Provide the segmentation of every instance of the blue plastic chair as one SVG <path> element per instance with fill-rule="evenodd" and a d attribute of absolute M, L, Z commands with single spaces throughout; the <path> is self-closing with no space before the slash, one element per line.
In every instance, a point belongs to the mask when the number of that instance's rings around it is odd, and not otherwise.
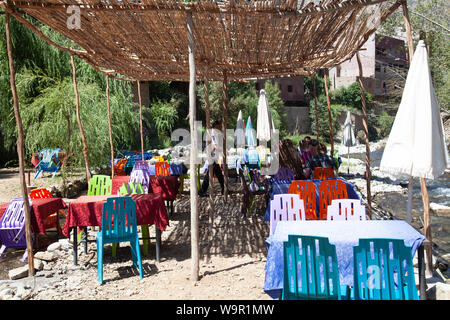
<path fill-rule="evenodd" d="M 359 239 L 359 245 L 353 247 L 354 270 L 354 294 L 355 300 L 419 300 L 419 298 L 415 282 L 411 248 L 404 245 L 404 241 L 399 239 Z"/>
<path fill-rule="evenodd" d="M 139 245 L 139 241 L 137 229 L 136 214 L 136 208 L 135 203 L 131 197 L 111 197 L 103 204 L 102 221 L 102 230 L 97 233 L 97 255 L 98 281 L 101 285 L 103 282 L 103 248 L 105 244 L 110 244 L 122 242 L 130 242 L 133 267 L 138 268 L 141 280 L 143 277 L 142 260 Z"/>
<path fill-rule="evenodd" d="M 51 172 L 53 173 L 52 178 L 52 180 L 55 176 L 60 167 L 60 162 L 58 158 L 58 153 L 62 150 L 58 148 L 50 149 L 52 148 L 44 148 L 46 149 L 42 149 L 39 153 L 39 157 L 40 161 L 36 167 L 38 171 L 37 172 L 34 178 L 35 180 L 41 173 L 42 172 Z M 55 157 L 54 161 L 53 157 Z"/>
<path fill-rule="evenodd" d="M 324 237 L 301 236 L 297 235 L 288 235 L 288 241 L 284 241 L 283 250 L 284 268 L 283 281 L 282 300 L 341 300 L 348 299 L 350 294 L 350 290 L 348 286 L 340 285 L 335 245 L 330 244 L 328 238 Z"/>

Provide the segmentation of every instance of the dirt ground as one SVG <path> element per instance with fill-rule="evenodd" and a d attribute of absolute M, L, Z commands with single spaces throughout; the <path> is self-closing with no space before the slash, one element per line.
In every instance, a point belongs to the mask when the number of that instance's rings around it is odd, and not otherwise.
<path fill-rule="evenodd" d="M 79 247 L 78 266 L 73 265 L 72 250 L 59 251 L 59 259 L 51 267 L 53 274 L 45 276 L 50 281 L 29 297 L 36 300 L 93 299 L 103 300 L 116 299 L 166 299 L 170 300 L 223 299 L 237 300 L 242 299 L 258 300 L 263 299 L 271 299 L 263 290 L 265 273 L 264 269 L 267 252 L 264 240 L 268 237 L 269 229 L 268 222 L 263 222 L 264 212 L 263 198 L 256 199 L 254 211 L 248 218 L 244 218 L 240 212 L 242 195 L 232 193 L 226 203 L 220 195 L 214 198 L 214 218 L 209 215 L 208 198 L 199 198 L 199 224 L 200 260 L 199 281 L 191 281 L 190 216 L 190 206 L 187 183 L 185 181 L 185 190 L 179 199 L 174 202 L 174 214 L 170 216 L 170 224 L 162 234 L 161 258 L 158 263 L 155 259 L 155 245 L 152 239 L 148 256 L 143 256 L 144 279 L 139 279 L 138 271 L 131 267 L 130 248 L 125 244 L 120 247 L 116 258 L 111 258 L 111 247 L 105 247 L 104 260 L 104 285 L 97 284 L 97 260 L 95 243 L 89 243 L 88 253 L 84 254 L 81 246 Z M 2 169 L 0 173 L 0 203 L 7 202 L 20 195 L 18 173 L 10 170 Z M 55 182 L 47 178 L 40 178 L 34 181 L 31 175 L 31 182 L 37 186 L 47 186 Z M 95 240 L 94 230 L 89 232 L 90 239 Z M 150 230 L 150 236 L 155 237 L 155 231 L 153 226 Z M 231 189 L 240 187 L 232 183 Z M 74 199 L 63 199 L 68 203 Z M 218 184 L 215 193 L 219 194 Z"/>

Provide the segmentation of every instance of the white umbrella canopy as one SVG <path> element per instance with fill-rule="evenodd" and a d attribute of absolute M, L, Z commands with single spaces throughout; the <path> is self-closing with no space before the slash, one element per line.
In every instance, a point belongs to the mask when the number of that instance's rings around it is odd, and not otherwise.
<path fill-rule="evenodd" d="M 406 81 L 401 102 L 396 115 L 380 164 L 380 171 L 387 173 L 395 178 L 416 177 L 434 179 L 442 175 L 450 163 L 445 140 L 443 125 L 437 100 L 432 82 L 425 43 L 420 40 L 413 57 Z"/>
<path fill-rule="evenodd" d="M 352 124 L 350 111 L 347 111 L 347 116 L 344 125 L 342 143 L 345 146 L 350 147 L 356 145 L 356 141 Z"/>
<path fill-rule="evenodd" d="M 425 42 L 420 39 L 411 63 L 405 85 L 401 102 L 394 121 L 380 164 L 380 171 L 389 174 L 395 179 L 402 179 L 409 178 L 407 216 L 407 221 L 411 221 L 411 209 L 413 177 L 435 179 L 444 173 L 445 169 L 449 167 L 450 162 L 446 145 L 443 125 L 437 100 L 432 82 Z"/>
<path fill-rule="evenodd" d="M 258 103 L 257 112 L 257 139 L 261 141 L 271 141 L 272 134 L 275 129 L 272 117 L 270 111 L 268 101 L 265 90 L 261 89 Z"/>
<path fill-rule="evenodd" d="M 237 122 L 236 126 L 235 137 L 235 143 L 237 148 L 244 148 L 245 146 L 245 127 L 243 118 L 241 109 L 238 114 Z"/>

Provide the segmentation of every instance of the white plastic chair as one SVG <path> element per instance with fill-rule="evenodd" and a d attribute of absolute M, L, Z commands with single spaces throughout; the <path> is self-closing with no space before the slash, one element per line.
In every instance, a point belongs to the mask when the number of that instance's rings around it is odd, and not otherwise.
<path fill-rule="evenodd" d="M 274 199 L 271 200 L 270 215 L 270 235 L 272 235 L 275 230 L 278 221 L 289 221 L 306 220 L 305 210 L 304 205 L 304 201 L 300 198 L 298 194 L 280 194 L 274 195 Z"/>
<path fill-rule="evenodd" d="M 341 221 L 350 220 L 366 220 L 366 213 L 365 206 L 361 205 L 360 200 L 350 199 L 334 199 L 328 207 L 327 212 L 327 220 Z"/>

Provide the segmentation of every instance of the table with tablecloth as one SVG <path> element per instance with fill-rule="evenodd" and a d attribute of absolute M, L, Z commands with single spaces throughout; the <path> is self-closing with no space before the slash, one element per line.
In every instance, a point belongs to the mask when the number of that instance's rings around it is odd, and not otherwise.
<path fill-rule="evenodd" d="M 1 219 L 6 210 L 9 205 L 9 202 L 5 203 L 1 203 L 0 206 L 0 219 Z"/>
<path fill-rule="evenodd" d="M 279 298 L 282 292 L 283 284 L 283 242 L 288 240 L 288 235 L 302 235 L 324 237 L 328 237 L 330 244 L 335 244 L 337 258 L 340 284 L 353 286 L 353 247 L 358 245 L 359 239 L 366 238 L 380 238 L 403 239 L 406 246 L 411 247 L 413 257 L 419 247 L 426 238 L 404 220 L 378 220 L 356 221 L 331 221 L 309 220 L 307 221 L 278 221 L 275 231 L 266 241 L 268 252 L 265 268 L 266 273 L 264 287 L 265 292 L 275 299 Z"/>
<path fill-rule="evenodd" d="M 102 219 L 103 203 L 110 197 L 117 197 L 115 196 L 82 196 L 70 203 L 66 219 L 62 232 L 64 236 L 69 237 L 71 229 L 79 227 L 98 226 L 102 226 Z M 136 211 L 137 225 L 155 225 L 157 231 L 164 231 L 169 223 L 169 219 L 167 211 L 162 198 L 159 194 L 135 194 L 130 197 L 135 201 L 136 207 Z M 76 264 L 77 250 L 74 244 L 74 263 Z M 77 241 L 76 234 L 74 231 L 74 243 Z M 157 249 L 159 253 L 159 243 L 157 238 Z"/>
<path fill-rule="evenodd" d="M 273 182 L 272 187 L 270 194 L 270 199 L 273 200 L 273 196 L 277 194 L 287 194 L 291 182 Z M 348 199 L 360 199 L 354 187 L 351 183 L 340 177 L 339 177 L 334 180 L 339 180 L 345 183 L 348 197 Z M 312 180 L 304 180 L 307 181 L 312 181 L 316 188 L 316 212 L 319 213 L 319 192 L 318 188 L 323 180 L 319 179 L 314 179 Z M 270 221 L 270 209 L 271 203 L 269 199 L 266 210 L 265 214 L 264 221 Z"/>

